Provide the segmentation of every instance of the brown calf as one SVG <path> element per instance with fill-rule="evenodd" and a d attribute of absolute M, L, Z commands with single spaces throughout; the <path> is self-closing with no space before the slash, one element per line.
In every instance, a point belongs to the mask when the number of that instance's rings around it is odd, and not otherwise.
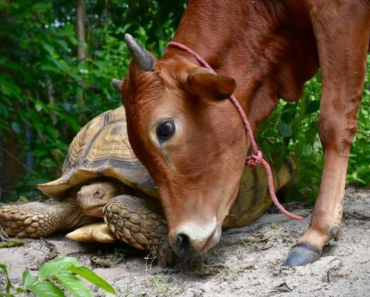
<path fill-rule="evenodd" d="M 221 234 L 221 227 L 238 192 L 239 184 L 249 146 L 241 120 L 235 108 L 227 98 L 234 92 L 244 109 L 254 130 L 275 108 L 280 97 L 289 102 L 298 100 L 302 93 L 304 84 L 321 68 L 323 84 L 319 129 L 325 156 L 325 162 L 320 192 L 309 228 L 286 260 L 285 265 L 303 265 L 318 259 L 325 244 L 332 238 L 337 238 L 342 215 L 343 200 L 348 159 L 351 143 L 356 130 L 358 109 L 361 100 L 370 35 L 370 0 L 191 0 L 183 17 L 174 39 L 197 52 L 214 68 L 218 76 L 201 67 L 191 55 L 176 48 L 168 48 L 161 60 L 157 60 L 143 49 L 127 34 L 126 39 L 133 59 L 128 76 L 122 88 L 127 115 L 129 139 L 135 153 L 148 170 L 157 184 L 169 227 L 169 239 L 175 251 L 180 255 L 186 256 L 204 252 L 216 244 Z"/>

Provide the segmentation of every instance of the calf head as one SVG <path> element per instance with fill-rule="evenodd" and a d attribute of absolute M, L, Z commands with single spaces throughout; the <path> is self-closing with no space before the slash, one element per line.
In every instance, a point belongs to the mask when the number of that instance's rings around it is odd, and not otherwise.
<path fill-rule="evenodd" d="M 215 74 L 200 66 L 195 62 L 181 54 L 158 61 L 133 40 L 129 34 L 125 38 L 132 57 L 129 74 L 122 87 L 124 105 L 126 109 L 128 136 L 134 152 L 148 170 L 158 187 L 160 198 L 168 224 L 170 242 L 176 252 L 181 256 L 193 256 L 204 252 L 216 244 L 220 237 L 222 224 L 236 198 L 248 148 L 245 132 L 240 118 L 235 108 L 228 98 L 236 87 L 233 79 Z"/>

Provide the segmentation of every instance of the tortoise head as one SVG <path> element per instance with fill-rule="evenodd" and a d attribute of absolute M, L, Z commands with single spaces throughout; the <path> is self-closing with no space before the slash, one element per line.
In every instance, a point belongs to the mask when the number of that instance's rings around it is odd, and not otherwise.
<path fill-rule="evenodd" d="M 176 58 L 168 52 L 165 60 L 157 60 L 133 40 L 132 36 L 126 35 L 126 41 L 132 56 L 129 73 L 122 88 L 123 103 L 126 109 L 128 135 L 133 151 L 149 172 L 156 183 L 169 228 L 169 241 L 176 252 L 181 256 L 190 256 L 203 253 L 217 243 L 221 234 L 221 227 L 237 195 L 242 174 L 247 150 L 247 142 L 241 120 L 234 106 L 227 99 L 233 92 L 236 86 L 233 79 L 215 74 L 199 66 L 195 60 L 189 64 L 189 58 L 181 59 L 185 53 L 177 52 Z"/>
<path fill-rule="evenodd" d="M 77 202 L 81 209 L 84 214 L 89 216 L 98 217 L 103 217 L 103 208 L 109 200 L 116 196 L 120 194 L 120 189 L 117 183 L 109 181 L 96 181 L 85 185 L 81 187 L 80 191 L 77 194 Z"/>

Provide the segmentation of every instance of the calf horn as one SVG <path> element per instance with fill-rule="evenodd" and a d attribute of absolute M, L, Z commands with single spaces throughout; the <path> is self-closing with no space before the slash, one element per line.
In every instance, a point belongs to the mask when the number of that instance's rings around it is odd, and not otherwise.
<path fill-rule="evenodd" d="M 122 89 L 122 87 L 123 81 L 116 79 L 112 79 L 111 83 L 117 92 L 121 93 Z"/>
<path fill-rule="evenodd" d="M 145 72 L 149 72 L 154 70 L 154 57 L 139 44 L 138 44 L 130 34 L 126 33 L 125 36 L 125 41 L 127 45 L 133 61 L 137 65 L 139 69 Z"/>

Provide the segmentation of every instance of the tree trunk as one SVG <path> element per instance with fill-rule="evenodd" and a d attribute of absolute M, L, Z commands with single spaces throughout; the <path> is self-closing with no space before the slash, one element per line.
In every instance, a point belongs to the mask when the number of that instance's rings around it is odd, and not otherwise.
<path fill-rule="evenodd" d="M 83 63 L 85 62 L 87 54 L 86 47 L 85 23 L 86 14 L 85 1 L 86 0 L 78 0 L 77 7 L 77 35 L 78 43 L 77 52 L 78 64 Z M 78 95 L 77 100 L 79 104 L 82 108 L 86 108 L 85 107 L 84 97 L 83 94 L 79 96 Z M 79 83 L 80 86 L 83 90 L 85 87 L 85 82 L 82 78 Z"/>
<path fill-rule="evenodd" d="M 108 18 L 109 6 L 109 1 L 107 0 L 105 0 L 104 6 L 102 14 L 103 20 L 104 18 L 104 22 L 105 24 Z"/>
<path fill-rule="evenodd" d="M 16 157 L 19 153 L 18 148 L 19 150 L 20 145 L 16 135 L 13 131 L 9 131 L 4 134 L 2 139 L 0 139 L 0 202 L 4 202 L 10 199 L 11 189 L 22 177 L 24 173 L 27 169 L 26 165 L 24 164 Z"/>
<path fill-rule="evenodd" d="M 85 0 L 78 0 L 77 9 L 77 29 L 78 49 L 78 63 L 81 63 L 85 61 L 87 53 L 86 52 L 85 24 L 85 19 L 86 15 Z"/>
<path fill-rule="evenodd" d="M 47 94 L 49 102 L 50 103 L 52 108 L 51 107 L 50 115 L 51 121 L 54 127 L 55 123 L 56 125 L 57 119 L 53 109 L 55 108 L 55 102 L 53 94 L 53 84 L 51 79 L 49 75 L 45 75 L 47 90 Z"/>

